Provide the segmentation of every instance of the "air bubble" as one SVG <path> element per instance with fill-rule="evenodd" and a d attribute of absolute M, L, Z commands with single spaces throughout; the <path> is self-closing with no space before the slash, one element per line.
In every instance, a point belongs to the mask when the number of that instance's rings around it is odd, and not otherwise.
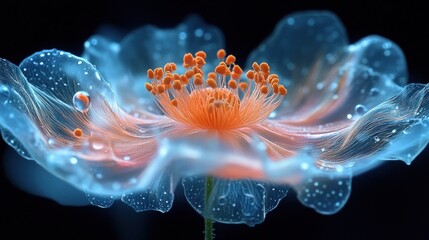
<path fill-rule="evenodd" d="M 370 96 L 374 97 L 378 96 L 380 92 L 378 88 L 371 88 L 370 91 Z"/>
<path fill-rule="evenodd" d="M 226 204 L 227 200 L 226 202 L 226 197 L 224 196 L 220 196 L 218 199 L 218 204 L 222 206 Z"/>
<path fill-rule="evenodd" d="M 73 97 L 73 104 L 75 109 L 83 113 L 88 111 L 90 106 L 90 97 L 88 93 L 84 91 L 77 91 Z"/>
<path fill-rule="evenodd" d="M 361 115 L 366 114 L 364 113 L 368 110 L 367 109 L 364 105 L 360 104 L 359 104 L 355 106 L 355 110 L 356 114 Z"/>

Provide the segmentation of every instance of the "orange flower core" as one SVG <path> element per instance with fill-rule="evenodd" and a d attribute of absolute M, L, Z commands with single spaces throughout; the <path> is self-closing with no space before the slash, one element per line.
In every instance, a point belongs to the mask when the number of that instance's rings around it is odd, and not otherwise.
<path fill-rule="evenodd" d="M 148 69 L 147 75 L 151 82 L 146 83 L 146 89 L 153 94 L 158 105 L 169 118 L 191 127 L 212 130 L 233 130 L 262 122 L 278 107 L 287 91 L 285 87 L 279 83 L 279 77 L 275 74 L 271 74 L 269 65 L 264 62 L 259 64 L 255 62 L 252 66 L 253 70 L 249 70 L 246 74 L 246 80 L 241 80 L 243 71 L 239 65 L 235 64 L 236 58 L 232 55 L 226 56 L 226 52 L 222 49 L 218 51 L 217 56 L 220 61 L 213 71 L 205 74 L 202 67 L 206 64 L 206 52 L 200 51 L 194 54 L 188 53 L 183 56 L 183 67 L 187 70 L 182 74 L 176 73 L 176 63 L 168 63 L 162 68 Z"/>

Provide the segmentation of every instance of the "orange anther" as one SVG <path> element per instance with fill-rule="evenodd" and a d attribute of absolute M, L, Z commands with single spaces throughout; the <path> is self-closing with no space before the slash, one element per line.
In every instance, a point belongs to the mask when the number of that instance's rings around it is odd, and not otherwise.
<path fill-rule="evenodd" d="M 174 73 L 173 76 L 173 80 L 180 80 L 180 75 L 176 73 Z"/>
<path fill-rule="evenodd" d="M 206 78 L 211 78 L 216 79 L 216 74 L 214 72 L 210 72 L 209 74 L 208 72 L 208 77 Z"/>
<path fill-rule="evenodd" d="M 260 65 L 261 70 L 265 73 L 269 73 L 270 69 L 269 65 L 265 62 L 262 62 Z"/>
<path fill-rule="evenodd" d="M 266 94 L 268 94 L 268 89 L 266 85 L 265 85 L 260 88 L 261 93 Z"/>
<path fill-rule="evenodd" d="M 231 55 L 229 55 L 226 59 L 226 61 L 225 61 L 227 65 L 231 65 L 231 64 L 235 63 L 236 59 L 235 56 Z"/>
<path fill-rule="evenodd" d="M 170 84 L 171 83 L 173 79 L 172 75 L 166 75 L 163 80 L 163 82 L 162 80 L 163 84 Z"/>
<path fill-rule="evenodd" d="M 164 65 L 164 72 L 172 72 L 172 69 L 170 63 L 168 63 Z"/>
<path fill-rule="evenodd" d="M 183 65 L 185 68 L 192 67 L 194 64 L 194 58 L 191 53 L 186 53 L 183 58 Z"/>
<path fill-rule="evenodd" d="M 243 71 L 239 65 L 234 65 L 233 70 L 234 73 L 241 74 L 243 73 Z"/>
<path fill-rule="evenodd" d="M 173 83 L 173 88 L 177 90 L 181 90 L 182 89 L 182 85 L 180 80 L 175 80 Z"/>
<path fill-rule="evenodd" d="M 245 82 L 240 82 L 239 84 L 239 88 L 243 91 L 244 91 L 248 88 L 248 84 Z"/>
<path fill-rule="evenodd" d="M 252 64 L 252 69 L 253 67 L 254 71 L 259 72 L 261 70 L 259 65 L 255 62 Z"/>
<path fill-rule="evenodd" d="M 180 80 L 183 85 L 185 85 L 189 83 L 189 79 L 185 76 L 187 75 L 180 75 Z"/>
<path fill-rule="evenodd" d="M 247 70 L 246 77 L 249 79 L 254 79 L 255 77 L 255 72 L 251 70 L 249 70 L 248 72 Z"/>
<path fill-rule="evenodd" d="M 196 66 L 195 65 L 192 69 L 194 73 L 194 74 L 199 73 L 203 74 L 202 70 L 200 70 L 202 69 Z"/>
<path fill-rule="evenodd" d="M 153 89 L 153 88 L 152 84 L 149 83 L 145 83 L 145 88 L 146 86 L 147 91 L 151 92 Z"/>
<path fill-rule="evenodd" d="M 147 76 L 149 79 L 153 79 L 155 76 L 154 71 L 152 69 L 148 69 L 147 72 Z"/>
<path fill-rule="evenodd" d="M 175 71 L 177 69 L 177 65 L 174 63 L 170 63 L 171 69 L 173 71 Z"/>
<path fill-rule="evenodd" d="M 194 77 L 194 85 L 199 86 L 203 84 L 203 82 L 202 78 L 196 77 Z"/>
<path fill-rule="evenodd" d="M 241 78 L 241 74 L 238 74 L 234 72 L 231 73 L 231 78 L 238 80 Z"/>
<path fill-rule="evenodd" d="M 206 64 L 205 60 L 204 59 L 204 58 L 197 56 L 195 59 L 195 61 L 198 66 L 202 66 Z"/>
<path fill-rule="evenodd" d="M 238 86 L 238 84 L 236 80 L 232 79 L 228 82 L 228 87 L 232 89 L 236 89 Z"/>
<path fill-rule="evenodd" d="M 272 84 L 280 82 L 279 81 L 279 79 L 277 78 L 272 78 L 270 83 Z"/>
<path fill-rule="evenodd" d="M 176 107 L 178 106 L 178 103 L 176 99 L 172 99 L 174 100 L 171 100 L 171 104 Z"/>
<path fill-rule="evenodd" d="M 286 95 L 287 94 L 287 90 L 283 85 L 279 85 L 279 93 L 282 95 Z"/>
<path fill-rule="evenodd" d="M 157 68 L 154 70 L 155 76 L 155 77 L 158 81 L 159 80 L 161 79 L 163 75 L 163 71 L 162 68 Z"/>
<path fill-rule="evenodd" d="M 188 78 L 192 78 L 194 75 L 194 71 L 192 70 L 188 70 L 185 72 L 185 76 Z"/>
<path fill-rule="evenodd" d="M 204 59 L 206 58 L 207 54 L 203 51 L 199 51 L 195 53 L 195 56 L 200 57 Z"/>
<path fill-rule="evenodd" d="M 218 49 L 217 56 L 218 59 L 223 59 L 226 55 L 226 53 L 224 49 L 220 49 L 219 51 Z"/>
<path fill-rule="evenodd" d="M 272 84 L 273 92 L 276 94 L 278 94 L 279 90 L 279 86 L 278 83 L 274 83 Z"/>
<path fill-rule="evenodd" d="M 216 80 L 212 78 L 208 78 L 207 81 L 207 83 L 210 87 L 215 88 L 217 87 Z"/>
<path fill-rule="evenodd" d="M 75 128 L 77 129 L 74 129 L 73 133 L 75 137 L 79 137 L 83 136 L 83 131 L 79 128 Z"/>
<path fill-rule="evenodd" d="M 224 65 L 219 65 L 215 68 L 215 72 L 219 74 L 223 74 L 222 75 L 226 73 L 227 71 L 227 67 Z"/>
<path fill-rule="evenodd" d="M 158 93 L 160 94 L 164 93 L 165 89 L 164 85 L 158 85 L 157 88 Z"/>

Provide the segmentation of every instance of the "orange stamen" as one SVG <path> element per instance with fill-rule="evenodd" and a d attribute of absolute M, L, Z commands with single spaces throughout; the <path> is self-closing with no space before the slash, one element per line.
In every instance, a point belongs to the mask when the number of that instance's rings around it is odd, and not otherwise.
<path fill-rule="evenodd" d="M 226 59 L 226 61 L 225 61 L 227 65 L 231 65 L 231 64 L 235 63 L 236 59 L 235 56 L 231 55 L 229 55 Z"/>
<path fill-rule="evenodd" d="M 218 49 L 217 56 L 218 59 L 223 59 L 226 55 L 226 53 L 224 49 L 220 49 L 219 51 Z"/>
<path fill-rule="evenodd" d="M 154 71 L 152 69 L 148 69 L 147 72 L 147 76 L 149 79 L 153 79 L 155 76 Z"/>
<path fill-rule="evenodd" d="M 171 119 L 191 127 L 203 129 L 230 130 L 260 123 L 268 117 L 280 104 L 287 90 L 283 85 L 279 84 L 279 77 L 275 74 L 270 74 L 270 68 L 268 63 L 252 63 L 252 70 L 246 71 L 246 81 L 240 81 L 243 71 L 236 62 L 236 58 L 232 55 L 226 56 L 225 50 L 221 49 L 216 53 L 220 61 L 213 71 L 205 75 L 203 69 L 207 55 L 204 51 L 199 51 L 194 54 L 186 53 L 183 57 L 183 65 L 185 72 L 180 75 L 176 72 L 176 65 L 172 63 L 166 63 L 163 68 L 148 69 L 148 76 L 153 83 L 146 83 L 146 89 L 153 94 L 155 99 L 161 107 L 162 111 Z M 245 93 L 239 93 L 238 88 Z"/>

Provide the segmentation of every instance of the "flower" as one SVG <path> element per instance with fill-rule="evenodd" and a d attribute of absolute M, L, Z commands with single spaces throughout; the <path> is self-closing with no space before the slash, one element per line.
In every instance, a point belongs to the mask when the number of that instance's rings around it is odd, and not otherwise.
<path fill-rule="evenodd" d="M 186 198 L 196 211 L 205 217 L 220 222 L 254 225 L 263 221 L 267 212 L 272 211 L 292 186 L 303 204 L 325 214 L 335 213 L 345 205 L 351 191 L 351 177 L 375 167 L 385 160 L 400 159 L 409 164 L 428 144 L 429 84 L 407 84 L 406 63 L 401 50 L 393 42 L 378 36 L 369 36 L 349 46 L 344 28 L 336 16 L 328 12 L 303 12 L 289 16 L 280 21 L 273 34 L 251 53 L 245 68 L 240 67 L 233 55 L 226 55 L 223 49 L 223 37 L 217 28 L 207 25 L 196 17 L 191 17 L 174 29 L 160 29 L 150 26 L 137 29 L 118 42 L 97 35 L 86 41 L 83 57 L 55 49 L 35 53 L 17 66 L 4 59 L 0 61 L 0 101 L 2 105 L 0 119 L 3 138 L 24 157 L 34 160 L 49 172 L 83 191 L 93 205 L 108 207 L 119 198 L 137 211 L 154 210 L 165 212 L 171 208 L 177 183 L 182 182 Z M 208 183 L 206 176 L 214 176 L 210 193 L 206 194 Z"/>

